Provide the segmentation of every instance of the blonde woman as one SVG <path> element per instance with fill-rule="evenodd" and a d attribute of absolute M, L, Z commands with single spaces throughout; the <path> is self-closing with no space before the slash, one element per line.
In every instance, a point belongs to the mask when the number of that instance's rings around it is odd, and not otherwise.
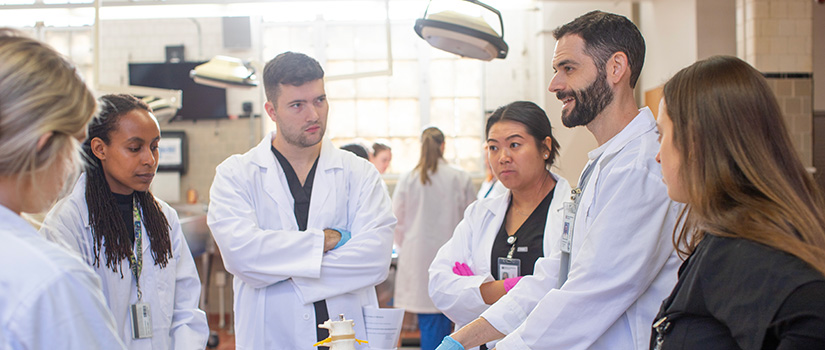
<path fill-rule="evenodd" d="M 682 214 L 684 225 L 675 231 L 677 247 L 687 258 L 679 270 L 679 280 L 653 324 L 651 349 L 796 349 L 825 349 L 825 203 L 819 189 L 801 162 L 787 132 L 777 101 L 762 74 L 736 57 L 716 56 L 696 63 L 677 73 L 665 86 L 658 121 L 661 146 L 655 159 L 661 163 L 663 177 L 671 200 L 688 204 Z"/>
<path fill-rule="evenodd" d="M 418 314 L 419 327 L 421 331 L 421 350 L 433 350 L 452 329 L 451 321 L 439 311 L 430 299 L 427 291 L 428 281 L 428 268 L 440 247 L 449 240 L 456 226 L 461 220 L 467 206 L 475 200 L 475 191 L 469 175 L 465 172 L 449 165 L 443 157 L 445 146 L 444 134 L 437 127 L 429 127 L 422 132 L 421 141 L 421 152 L 418 164 L 412 171 L 403 175 L 395 188 L 393 198 L 393 210 L 398 222 L 395 229 L 395 242 L 400 248 L 395 290 L 394 306 L 402 308 L 409 312 Z"/>
<path fill-rule="evenodd" d="M 52 49 L 11 29 L 0 28 L 0 267 L 0 349 L 124 349 L 116 333 L 114 320 L 106 305 L 99 278 L 79 259 L 42 237 L 21 217 L 22 213 L 42 212 L 52 204 L 69 178 L 76 174 L 80 163 L 79 142 L 85 138 L 86 126 L 95 111 L 96 102 L 73 66 Z"/>

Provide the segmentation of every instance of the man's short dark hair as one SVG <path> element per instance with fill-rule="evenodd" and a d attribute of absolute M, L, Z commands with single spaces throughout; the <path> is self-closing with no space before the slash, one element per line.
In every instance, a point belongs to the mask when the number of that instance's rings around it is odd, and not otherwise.
<path fill-rule="evenodd" d="M 622 52 L 626 54 L 631 71 L 630 84 L 631 88 L 635 87 L 644 63 L 645 51 L 645 44 L 644 39 L 635 24 L 623 16 L 599 11 L 592 11 L 552 31 L 556 40 L 568 35 L 579 35 L 585 42 L 585 53 L 593 59 L 600 73 L 604 73 L 606 63 L 615 52 Z"/>
<path fill-rule="evenodd" d="M 280 93 L 280 85 L 285 84 L 296 86 L 300 86 L 308 82 L 324 78 L 324 72 L 319 63 L 314 59 L 302 53 L 289 52 L 285 52 L 278 55 L 267 63 L 264 68 L 263 77 L 266 99 L 275 104 Z"/>

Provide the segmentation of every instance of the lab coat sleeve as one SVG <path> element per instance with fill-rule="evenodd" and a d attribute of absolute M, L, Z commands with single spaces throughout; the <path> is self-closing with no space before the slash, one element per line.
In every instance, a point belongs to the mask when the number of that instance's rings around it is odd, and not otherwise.
<path fill-rule="evenodd" d="M 405 215 L 406 207 L 405 207 L 407 192 L 408 191 L 407 186 L 408 176 L 404 175 L 397 183 L 393 193 L 392 202 L 393 211 L 397 221 L 394 232 L 394 244 L 401 250 L 408 223 Z"/>
<path fill-rule="evenodd" d="M 458 276 L 451 270 L 456 262 L 466 263 L 475 274 L 482 270 L 487 270 L 473 264 L 473 243 L 481 239 L 482 235 L 480 231 L 482 217 L 476 212 L 483 212 L 475 202 L 468 207 L 465 211 L 463 220 L 457 225 L 453 235 L 438 251 L 429 269 L 429 279 L 428 292 L 436 307 L 457 324 L 466 324 L 478 317 L 488 306 L 483 300 L 479 289 L 480 285 L 486 282 L 493 281 L 493 276 L 489 273 L 471 276 Z"/>
<path fill-rule="evenodd" d="M 324 238 L 323 230 L 309 229 L 303 232 L 288 230 L 264 230 L 259 227 L 256 209 L 252 193 L 262 190 L 251 184 L 250 175 L 243 173 L 248 171 L 248 167 L 243 166 L 237 157 L 233 156 L 217 167 L 215 176 L 210 192 L 210 202 L 207 217 L 207 223 L 220 250 L 226 270 L 253 288 L 262 288 L 293 277 L 303 277 L 316 278 L 320 277 L 319 270 L 323 252 Z"/>
<path fill-rule="evenodd" d="M 42 290 L 30 294 L 30 299 L 25 302 L 25 307 L 9 310 L 12 314 L 7 328 L 10 334 L 6 335 L 10 341 L 12 349 L 69 349 L 73 350 L 98 349 L 126 349 L 117 333 L 114 319 L 101 291 L 100 279 L 90 271 L 74 271 L 66 272 L 43 284 Z"/>
<path fill-rule="evenodd" d="M 645 168 L 628 166 L 614 169 L 596 184 L 596 199 L 602 201 L 602 211 L 591 217 L 592 206 L 584 213 L 581 209 L 578 215 L 587 215 L 588 230 L 576 230 L 583 240 L 578 252 L 574 251 L 568 280 L 561 289 L 552 289 L 546 284 L 537 288 L 527 276 L 508 294 L 482 314 L 498 331 L 509 335 L 496 345 L 499 350 L 547 348 L 587 349 L 647 290 L 672 253 L 672 244 L 669 233 L 674 223 L 668 214 L 674 209 L 660 177 Z M 558 251 L 549 259 L 542 259 L 537 262 L 539 274 L 548 276 L 547 280 L 558 274 Z"/>
<path fill-rule="evenodd" d="M 353 237 L 343 246 L 325 253 L 321 265 L 321 278 L 293 277 L 292 279 L 304 303 L 312 302 L 374 286 L 384 281 L 388 275 L 391 257 L 393 232 L 396 223 L 388 193 L 382 188 L 380 174 L 370 162 L 358 162 L 361 170 L 349 177 L 358 180 L 359 184 L 351 187 L 361 189 L 356 193 L 350 192 L 350 196 L 358 196 L 354 209 L 350 209 L 351 216 L 348 229 Z"/>
<path fill-rule="evenodd" d="M 174 259 L 177 259 L 174 295 L 174 307 L 170 331 L 174 349 L 205 349 L 209 333 L 205 312 L 198 308 L 201 289 L 201 285 L 195 264 L 187 243 L 181 229 L 179 219 L 175 211 L 167 207 L 165 211 L 171 228 L 170 234 L 172 239 Z"/>

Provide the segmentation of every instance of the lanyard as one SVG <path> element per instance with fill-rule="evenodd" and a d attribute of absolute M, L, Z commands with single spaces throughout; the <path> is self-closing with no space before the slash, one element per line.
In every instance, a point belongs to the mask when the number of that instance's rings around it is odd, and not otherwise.
<path fill-rule="evenodd" d="M 489 188 L 485 194 L 483 198 L 487 198 L 493 189 L 497 181 L 497 179 L 493 178 L 492 182 Z"/>
<path fill-rule="evenodd" d="M 135 245 L 135 251 L 129 257 L 131 271 L 132 271 L 136 281 L 138 301 L 142 300 L 142 295 L 140 287 L 139 280 L 142 270 L 142 230 L 141 217 L 136 198 L 133 196 L 133 211 L 132 209 L 134 223 Z"/>
<path fill-rule="evenodd" d="M 562 252 L 559 269 L 559 277 L 557 287 L 560 288 L 567 280 L 571 264 L 570 254 L 572 246 L 574 229 L 575 219 L 582 196 L 584 190 L 595 166 L 598 162 L 600 156 L 589 164 L 582 174 L 578 186 L 571 191 L 571 196 L 572 204 L 565 204 L 564 230 L 561 242 L 560 243 Z"/>
<path fill-rule="evenodd" d="M 579 185 L 571 191 L 571 200 L 573 200 L 577 208 L 581 200 L 581 194 L 584 190 L 589 180 L 591 174 L 600 157 L 599 157 L 592 162 L 591 162 L 583 172 L 581 176 L 579 181 Z"/>
<path fill-rule="evenodd" d="M 517 238 L 514 233 L 514 235 L 512 236 L 508 236 L 506 242 L 511 245 L 510 249 L 507 255 L 507 259 L 512 259 L 513 254 L 515 249 L 515 243 L 517 239 Z"/>

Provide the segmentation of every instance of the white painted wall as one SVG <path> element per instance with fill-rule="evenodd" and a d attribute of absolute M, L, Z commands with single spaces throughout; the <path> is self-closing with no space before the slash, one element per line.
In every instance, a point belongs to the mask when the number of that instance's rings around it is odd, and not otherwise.
<path fill-rule="evenodd" d="M 644 92 L 664 84 L 670 77 L 681 69 L 695 62 L 697 58 L 696 0 L 658 0 L 641 2 L 641 28 L 647 44 L 647 52 L 645 66 L 640 78 L 641 91 Z"/>

